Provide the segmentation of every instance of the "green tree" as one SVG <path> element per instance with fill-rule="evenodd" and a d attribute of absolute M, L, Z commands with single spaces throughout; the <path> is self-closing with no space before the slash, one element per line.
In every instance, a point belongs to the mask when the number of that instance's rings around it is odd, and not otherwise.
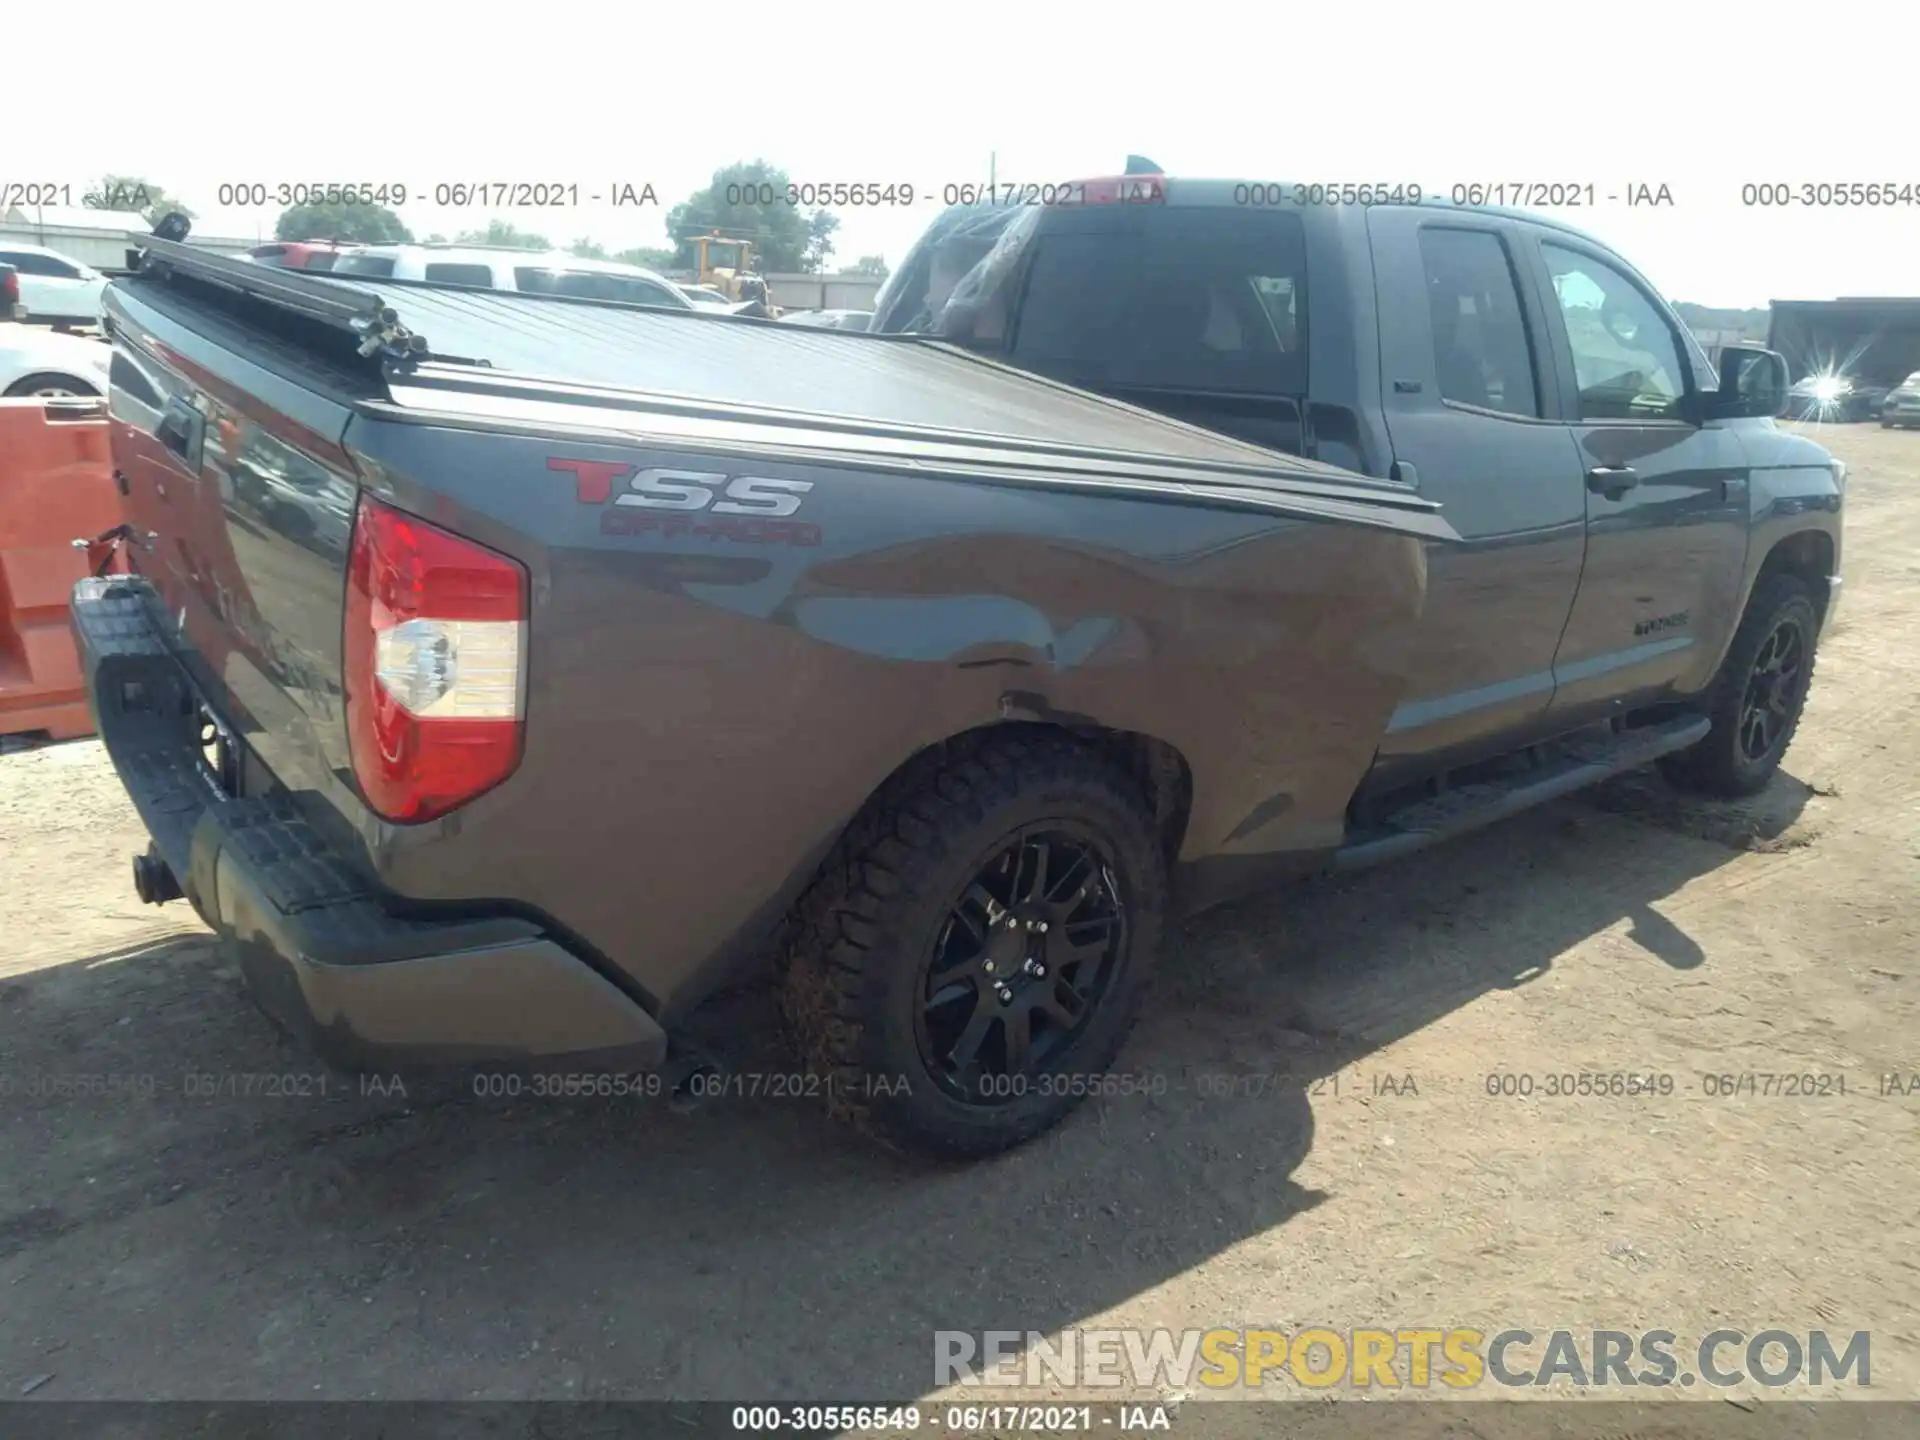
<path fill-rule="evenodd" d="M 171 195 L 161 186 L 142 177 L 108 173 L 82 194 L 81 203 L 85 208 L 116 211 L 130 211 L 139 213 L 151 224 L 155 224 L 170 211 L 180 210 L 191 220 L 196 214 Z"/>
<path fill-rule="evenodd" d="M 370 244 L 409 243 L 414 237 L 392 209 L 372 204 L 319 203 L 294 205 L 284 210 L 275 224 L 275 238 L 283 241 L 332 240 Z"/>
<path fill-rule="evenodd" d="M 603 245 L 589 238 L 584 237 L 575 240 L 569 248 L 569 253 L 579 257 L 606 261 L 609 257 Z"/>
<path fill-rule="evenodd" d="M 839 217 L 824 209 L 816 209 L 809 216 L 807 242 L 801 257 L 801 268 L 808 273 L 818 273 L 822 271 L 835 246 L 832 236 L 839 226 Z"/>
<path fill-rule="evenodd" d="M 755 246 L 764 272 L 795 271 L 807 268 L 810 249 L 820 262 L 831 249 L 830 235 L 838 220 L 826 211 L 805 212 L 787 202 L 788 173 L 762 159 L 725 166 L 714 173 L 711 183 L 668 211 L 667 230 L 676 246 L 675 264 L 687 268 L 697 263 L 693 236 L 716 232 L 727 238 L 751 240 Z"/>
<path fill-rule="evenodd" d="M 551 250 L 555 248 L 550 240 L 535 232 L 523 230 L 510 222 L 496 218 L 489 221 L 485 229 L 464 231 L 456 235 L 455 244 L 477 244 L 539 250 Z"/>
<path fill-rule="evenodd" d="M 875 276 L 884 279 L 890 272 L 882 255 L 865 255 L 858 258 L 853 265 L 841 267 L 839 273 L 845 275 Z"/>

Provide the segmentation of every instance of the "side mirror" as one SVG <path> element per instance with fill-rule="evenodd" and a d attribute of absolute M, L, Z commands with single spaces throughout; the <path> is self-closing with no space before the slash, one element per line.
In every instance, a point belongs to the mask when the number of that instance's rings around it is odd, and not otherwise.
<path fill-rule="evenodd" d="M 1789 382 L 1786 360 L 1779 353 L 1755 346 L 1729 346 L 1722 349 L 1719 361 L 1719 389 L 1707 398 L 1707 419 L 1776 417 L 1785 409 Z"/>

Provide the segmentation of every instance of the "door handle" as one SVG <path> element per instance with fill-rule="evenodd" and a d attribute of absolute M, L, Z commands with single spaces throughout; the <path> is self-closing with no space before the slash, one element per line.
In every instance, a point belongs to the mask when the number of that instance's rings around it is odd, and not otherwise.
<path fill-rule="evenodd" d="M 1618 499 L 1639 484 L 1639 479 L 1635 470 L 1629 466 L 1599 466 L 1588 470 L 1586 480 L 1588 489 L 1609 499 Z"/>
<path fill-rule="evenodd" d="M 187 462 L 191 468 L 194 461 L 194 443 L 201 418 L 199 412 L 187 402 L 176 400 L 168 403 L 156 432 L 156 437 L 161 445 Z"/>

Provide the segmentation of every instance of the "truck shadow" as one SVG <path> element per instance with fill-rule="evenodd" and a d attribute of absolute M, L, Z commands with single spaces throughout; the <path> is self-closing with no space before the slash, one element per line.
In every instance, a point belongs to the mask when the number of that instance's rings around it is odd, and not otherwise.
<path fill-rule="evenodd" d="M 236 974 L 199 934 L 31 973 L 0 985 L 0 1061 L 13 1093 L 0 1107 L 0 1252 L 40 1333 L 69 1341 L 79 1373 L 93 1345 L 116 1394 L 143 1393 L 119 1356 L 157 1343 L 133 1316 L 148 1304 L 189 1313 L 147 1384 L 195 1399 L 340 1395 L 556 1397 L 875 1399 L 930 1391 L 936 1330 L 1052 1332 L 1093 1318 L 1276 1226 L 1306 1224 L 1326 1195 L 1293 1179 L 1323 1123 L 1362 1118 L 1346 1097 L 1375 1094 L 1384 1048 L 1485 995 L 1532 983 L 1583 940 L 1625 923 L 1636 948 L 1578 962 L 1622 965 L 1621 983 L 1651 989 L 1710 962 L 1658 903 L 1747 848 L 1787 843 L 1810 791 L 1787 778 L 1745 809 L 1669 801 L 1635 777 L 1376 872 L 1308 882 L 1192 920 L 1172 935 L 1157 989 L 1123 1061 L 1135 1092 L 1095 1101 L 1056 1132 L 1013 1154 L 964 1168 L 879 1153 L 799 1100 L 725 1092 L 685 1115 L 654 1099 L 479 1098 L 470 1086 L 331 1080 L 244 1001 Z M 770 1038 L 771 996 L 749 988 L 711 1005 L 700 1024 L 741 1076 L 791 1073 L 794 1065 Z M 1482 1103 L 1479 1074 L 1415 1077 L 1449 1104 Z M 299 1344 L 261 1348 L 261 1315 L 297 1325 Z M 391 1355 L 368 1350 L 367 1328 L 396 1337 Z M 57 1095 L 34 1077 L 81 1077 Z M 94 1297 L 114 1270 L 114 1306 Z"/>

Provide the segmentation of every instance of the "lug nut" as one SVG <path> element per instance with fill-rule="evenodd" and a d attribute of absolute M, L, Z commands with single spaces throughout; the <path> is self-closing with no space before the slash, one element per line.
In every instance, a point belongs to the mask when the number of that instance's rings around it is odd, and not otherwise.
<path fill-rule="evenodd" d="M 1013 996 L 1012 990 L 1004 985 L 1001 985 L 996 988 L 996 993 L 1000 1002 L 1004 1005 L 1011 1003 Z"/>
<path fill-rule="evenodd" d="M 993 973 L 995 970 L 995 961 L 988 959 L 983 962 L 983 969 L 988 973 Z"/>
<path fill-rule="evenodd" d="M 1037 932 L 1045 934 L 1048 930 L 1048 923 L 1043 921 L 1036 924 Z"/>

